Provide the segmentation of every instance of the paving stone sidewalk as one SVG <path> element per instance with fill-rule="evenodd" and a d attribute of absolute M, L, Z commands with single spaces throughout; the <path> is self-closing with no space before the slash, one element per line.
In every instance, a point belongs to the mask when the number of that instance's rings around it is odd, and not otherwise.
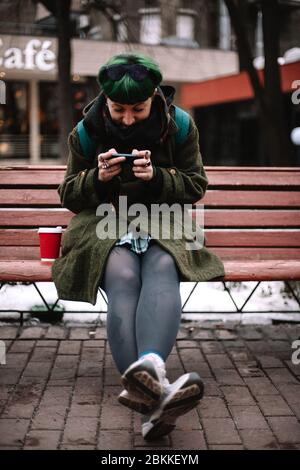
<path fill-rule="evenodd" d="M 0 326 L 0 337 L 6 344 L 6 365 L 0 365 L 0 449 L 97 449 L 102 450 L 127 449 L 201 450 L 208 449 L 300 449 L 300 365 L 292 364 L 292 342 L 300 338 L 300 325 L 287 324 L 264 326 L 197 324 L 181 327 L 176 344 L 167 362 L 169 380 L 173 381 L 184 372 L 194 370 L 202 376 L 206 384 L 205 395 L 198 407 L 179 419 L 175 430 L 168 436 L 151 443 L 145 442 L 140 433 L 140 416 L 117 403 L 117 397 L 122 389 L 119 376 L 114 366 L 106 337 L 105 327 L 97 328 L 95 336 L 90 338 L 88 328 L 79 327 L 39 326 L 21 328 L 16 326 Z"/>

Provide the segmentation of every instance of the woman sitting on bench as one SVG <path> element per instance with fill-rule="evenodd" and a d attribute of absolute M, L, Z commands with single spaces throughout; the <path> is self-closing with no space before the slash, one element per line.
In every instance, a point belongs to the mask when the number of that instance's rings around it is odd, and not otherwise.
<path fill-rule="evenodd" d="M 84 119 L 72 132 L 69 139 L 70 152 L 66 177 L 59 189 L 62 205 L 77 213 L 64 235 L 61 258 L 54 262 L 53 277 L 60 298 L 96 303 L 97 290 L 99 286 L 106 292 L 108 300 L 107 329 L 108 339 L 113 358 L 120 373 L 124 389 L 118 397 L 120 403 L 142 414 L 142 433 L 145 439 L 156 439 L 174 430 L 176 418 L 197 406 L 203 394 L 204 385 L 198 374 L 194 372 L 184 374 L 171 384 L 167 378 L 165 363 L 175 343 L 180 324 L 181 312 L 180 281 L 205 281 L 225 275 L 223 265 L 219 258 L 202 246 L 195 249 L 187 249 L 187 242 L 194 240 L 192 230 L 177 239 L 174 234 L 175 219 L 170 217 L 170 236 L 157 235 L 145 222 L 138 235 L 132 226 L 120 235 L 106 238 L 99 236 L 99 210 L 95 215 L 95 207 L 108 202 L 113 206 L 112 214 L 119 220 L 120 196 L 127 196 L 128 207 L 139 202 L 149 209 L 154 204 L 192 204 L 203 197 L 208 183 L 203 166 L 199 149 L 197 128 L 189 115 L 172 104 L 175 90 L 171 86 L 161 87 L 162 75 L 158 66 L 150 57 L 134 54 L 123 54 L 112 58 L 100 68 L 98 79 L 103 91 L 84 109 Z"/>

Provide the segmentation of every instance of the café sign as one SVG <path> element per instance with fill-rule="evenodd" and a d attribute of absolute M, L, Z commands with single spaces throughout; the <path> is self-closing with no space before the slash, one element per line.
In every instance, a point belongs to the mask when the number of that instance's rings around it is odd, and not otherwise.
<path fill-rule="evenodd" d="M 23 49 L 16 47 L 12 47 L 6 48 L 3 52 L 3 42 L 0 37 L 0 66 L 10 70 L 14 69 L 23 70 L 37 70 L 47 72 L 54 70 L 56 65 L 56 55 L 50 48 L 52 45 L 52 41 L 48 40 L 32 39 L 25 44 Z"/>

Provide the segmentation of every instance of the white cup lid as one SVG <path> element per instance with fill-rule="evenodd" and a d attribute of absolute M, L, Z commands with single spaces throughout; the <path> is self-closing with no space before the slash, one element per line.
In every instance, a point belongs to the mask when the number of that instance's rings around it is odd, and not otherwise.
<path fill-rule="evenodd" d="M 63 230 L 61 226 L 56 226 L 58 227 L 42 227 L 38 229 L 38 233 L 62 233 Z"/>

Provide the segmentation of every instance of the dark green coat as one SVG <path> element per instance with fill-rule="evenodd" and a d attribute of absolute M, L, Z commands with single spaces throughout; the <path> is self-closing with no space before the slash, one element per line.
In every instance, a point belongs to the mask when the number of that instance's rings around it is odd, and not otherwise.
<path fill-rule="evenodd" d="M 140 180 L 128 181 L 122 174 L 106 183 L 97 181 L 97 156 L 93 159 L 86 158 L 83 154 L 75 127 L 69 137 L 69 155 L 66 174 L 63 182 L 58 189 L 62 205 L 76 214 L 71 221 L 63 236 L 61 257 L 53 263 L 52 274 L 60 299 L 88 302 L 95 305 L 99 286 L 103 276 L 105 264 L 111 249 L 118 238 L 100 240 L 96 232 L 97 223 L 104 217 L 96 215 L 96 209 L 101 203 L 112 201 L 117 195 L 128 195 L 128 205 L 138 202 L 150 207 L 150 203 L 166 203 L 170 205 L 174 203 L 193 204 L 204 196 L 208 182 L 204 169 L 198 143 L 198 133 L 194 120 L 190 118 L 189 132 L 185 141 L 175 147 L 174 135 L 177 130 L 176 123 L 171 119 L 168 136 L 158 152 L 152 154 L 151 159 L 154 165 L 159 166 L 162 172 L 162 187 L 159 196 L 153 194 L 151 181 L 145 182 Z M 186 243 L 191 241 L 191 235 L 185 233 L 182 239 L 155 238 L 160 245 L 173 256 L 179 271 L 181 281 L 206 281 L 224 276 L 224 267 L 222 261 L 205 247 L 195 250 L 186 250 Z M 151 234 L 149 220 L 139 220 L 140 227 Z M 174 218 L 171 218 L 171 235 L 173 232 Z M 174 118 L 174 108 L 171 106 L 170 113 Z M 97 150 L 97 154 L 102 151 L 101 144 Z M 193 230 L 196 226 L 193 220 Z M 134 216 L 127 219 L 133 220 Z"/>

